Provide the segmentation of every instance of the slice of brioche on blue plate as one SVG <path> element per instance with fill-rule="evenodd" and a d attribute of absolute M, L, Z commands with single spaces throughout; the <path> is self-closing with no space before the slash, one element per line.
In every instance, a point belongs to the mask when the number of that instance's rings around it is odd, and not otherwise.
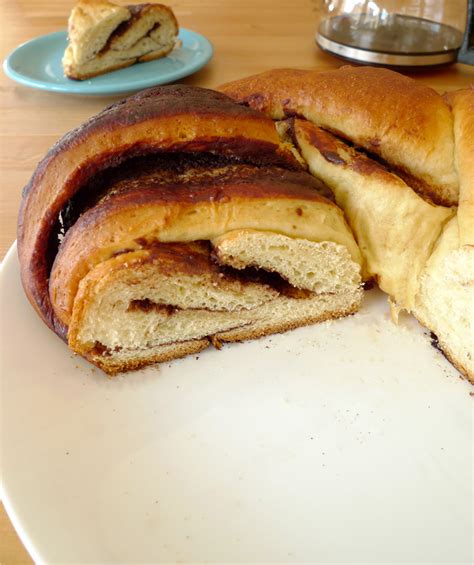
<path fill-rule="evenodd" d="M 170 8 L 161 4 L 145 4 L 126 6 L 120 6 L 106 0 L 80 0 L 71 13 L 68 24 L 69 43 L 63 58 L 64 73 L 67 77 L 78 80 L 83 80 L 141 62 L 148 61 L 166 56 L 177 44 L 177 38 L 179 29 L 177 20 Z"/>

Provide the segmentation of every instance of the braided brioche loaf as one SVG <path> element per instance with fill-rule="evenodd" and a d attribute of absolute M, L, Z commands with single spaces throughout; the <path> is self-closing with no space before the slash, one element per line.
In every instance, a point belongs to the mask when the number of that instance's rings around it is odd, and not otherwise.
<path fill-rule="evenodd" d="M 466 376 L 474 382 L 474 117 L 474 88 L 456 92 L 443 98 L 431 89 L 411 79 L 385 69 L 344 67 L 336 71 L 320 72 L 284 69 L 271 71 L 225 85 L 219 89 L 243 105 L 259 110 L 275 120 L 282 138 L 295 145 L 312 174 L 331 189 L 339 206 L 343 209 L 361 250 L 365 274 L 374 279 L 389 296 L 396 317 L 400 308 L 410 311 L 436 335 L 440 346 L 450 360 Z"/>
<path fill-rule="evenodd" d="M 18 243 L 22 280 L 28 298 L 44 321 L 75 350 L 110 374 L 199 351 L 210 344 L 251 338 L 355 312 L 361 301 L 360 251 L 340 209 L 328 197 L 328 189 L 305 171 L 293 146 L 281 141 L 273 121 L 261 113 L 234 103 L 226 95 L 204 89 L 182 86 L 157 87 L 131 97 L 105 110 L 60 140 L 42 160 L 24 192 L 18 227 Z"/>
<path fill-rule="evenodd" d="M 219 342 L 245 339 L 355 312 L 361 301 L 361 280 L 375 280 L 388 295 L 396 317 L 401 309 L 411 312 L 435 334 L 443 351 L 462 373 L 474 381 L 472 345 L 474 258 L 474 90 L 459 91 L 444 98 L 415 81 L 384 69 L 344 68 L 337 71 L 319 72 L 276 70 L 225 85 L 220 92 L 182 86 L 152 88 L 112 106 L 60 140 L 39 165 L 25 192 L 19 219 L 18 240 L 23 284 L 28 298 L 47 324 L 75 350 L 109 373 L 178 357 Z"/>

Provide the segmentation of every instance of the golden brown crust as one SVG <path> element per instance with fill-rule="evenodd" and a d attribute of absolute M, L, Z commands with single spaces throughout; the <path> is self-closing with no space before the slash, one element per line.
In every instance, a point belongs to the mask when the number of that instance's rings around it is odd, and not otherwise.
<path fill-rule="evenodd" d="M 469 88 L 448 93 L 447 98 L 452 108 L 454 119 L 455 153 L 455 164 L 459 175 L 460 187 L 458 210 L 458 217 L 460 245 L 474 245 L 474 84 Z"/>
<path fill-rule="evenodd" d="M 175 45 L 171 45 L 169 48 L 163 49 L 158 51 L 152 52 L 142 56 L 137 60 L 140 62 L 146 62 L 162 58 L 169 54 L 173 49 Z"/>
<path fill-rule="evenodd" d="M 91 352 L 83 354 L 87 359 L 110 376 L 114 376 L 118 373 L 135 370 L 154 363 L 162 363 L 197 353 L 212 345 L 217 349 L 221 349 L 220 342 L 240 342 L 260 338 L 277 333 L 283 333 L 298 328 L 350 315 L 356 313 L 359 308 L 359 301 L 355 301 L 348 308 L 333 312 L 326 312 L 320 315 L 308 317 L 297 322 L 270 324 L 261 329 L 254 330 L 244 327 L 238 328 L 201 339 L 162 346 L 162 352 L 150 356 L 146 359 L 135 359 L 125 362 L 113 362 Z"/>
<path fill-rule="evenodd" d="M 48 274 L 47 251 L 53 229 L 61 210 L 83 185 L 101 170 L 114 166 L 135 155 L 157 152 L 209 152 L 241 159 L 248 162 L 277 164 L 289 168 L 300 168 L 290 151 L 280 141 L 273 122 L 259 113 L 236 105 L 224 95 L 205 89 L 178 85 L 153 88 L 139 93 L 115 104 L 65 136 L 52 148 L 38 166 L 24 192 L 18 223 L 18 249 L 21 266 L 22 280 L 27 296 L 37 311 L 50 327 L 54 328 L 55 320 L 48 297 Z"/>
<path fill-rule="evenodd" d="M 122 361 L 118 362 L 92 353 L 83 354 L 86 359 L 112 377 L 120 373 L 136 370 L 155 363 L 162 363 L 185 357 L 189 355 L 198 353 L 210 346 L 210 341 L 206 338 L 164 345 L 159 348 L 159 353 L 151 354 L 145 359 L 136 358 L 128 361 Z"/>
<path fill-rule="evenodd" d="M 294 116 L 303 117 L 347 139 L 386 160 L 415 189 L 439 204 L 450 205 L 457 203 L 458 181 L 454 166 L 454 152 L 452 116 L 448 106 L 435 91 L 419 82 L 385 69 L 366 67 L 344 67 L 337 70 L 325 71 L 305 71 L 293 69 L 279 69 L 269 71 L 224 85 L 219 89 L 239 102 L 264 112 L 276 120 Z"/>

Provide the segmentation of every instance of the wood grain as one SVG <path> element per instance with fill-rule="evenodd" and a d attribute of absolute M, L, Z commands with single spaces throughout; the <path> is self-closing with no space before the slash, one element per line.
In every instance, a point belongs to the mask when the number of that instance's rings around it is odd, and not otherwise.
<path fill-rule="evenodd" d="M 0 565 L 28 565 L 32 563 L 31 559 L 21 543 L 4 509 L 3 505 L 0 504 Z"/>
<path fill-rule="evenodd" d="M 239 0 L 169 0 L 168 4 L 173 8 L 181 25 L 200 32 L 210 39 L 215 49 L 215 56 L 208 66 L 182 82 L 203 86 L 212 87 L 236 78 L 259 72 L 272 67 L 335 68 L 343 63 L 317 50 L 313 39 L 318 17 L 318 0 Z M 61 135 L 118 98 L 114 97 L 88 97 L 68 96 L 32 90 L 16 84 L 2 74 L 0 80 L 0 257 L 1 259 L 15 238 L 17 212 L 22 190 L 39 160 L 47 150 Z M 43 3 L 32 0 L 0 0 L 0 7 L 3 18 L 0 39 L 0 54 L 4 59 L 15 46 L 36 36 L 65 28 L 68 15 L 74 1 L 52 0 Z M 418 78 L 441 92 L 466 86 L 474 80 L 474 68 L 463 65 L 454 65 L 442 70 L 417 73 Z M 0 507 L 0 564 L 32 563 L 14 532 L 2 507 Z"/>

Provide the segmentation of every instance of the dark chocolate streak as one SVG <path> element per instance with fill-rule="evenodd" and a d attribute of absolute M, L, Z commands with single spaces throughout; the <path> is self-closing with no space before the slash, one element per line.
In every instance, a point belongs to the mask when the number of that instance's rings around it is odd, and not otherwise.
<path fill-rule="evenodd" d="M 144 4 L 140 5 L 131 5 L 127 7 L 131 15 L 130 19 L 123 22 L 116 28 L 109 38 L 107 44 L 109 45 L 113 38 L 119 37 L 125 34 L 137 21 L 140 17 L 144 6 Z"/>
<path fill-rule="evenodd" d="M 238 164 L 230 164 L 212 169 L 195 167 L 191 169 L 191 174 L 184 178 L 165 170 L 156 169 L 149 163 L 145 169 L 138 172 L 124 171 L 124 177 L 117 179 L 114 175 L 98 201 L 79 216 L 65 237 L 63 247 L 67 244 L 70 237 L 75 238 L 77 233 L 84 233 L 98 225 L 111 214 L 124 212 L 126 208 L 138 209 L 150 205 L 178 203 L 183 206 L 204 202 L 225 202 L 235 198 L 253 199 L 258 200 L 264 198 L 296 198 L 311 201 L 329 201 L 320 192 L 320 187 L 315 179 L 305 172 L 296 172 L 274 167 L 260 167 Z M 134 165 L 140 169 L 140 159 Z"/>
<path fill-rule="evenodd" d="M 82 142 L 92 133 L 100 130 L 106 132 L 129 126 L 155 118 L 164 118 L 176 115 L 207 115 L 216 117 L 223 116 L 238 119 L 253 119 L 257 121 L 267 121 L 263 114 L 250 108 L 238 105 L 225 95 L 221 93 L 200 87 L 191 87 L 184 85 L 171 85 L 151 88 L 119 101 L 105 109 L 62 137 L 50 150 L 45 157 L 39 164 L 32 178 L 24 190 L 24 197 L 42 177 L 50 162 L 58 153 Z M 284 158 L 275 154 L 275 148 L 271 143 L 262 145 L 272 145 L 273 151 L 273 162 L 289 168 L 295 168 Z M 248 139 L 242 139 L 244 143 L 248 143 Z M 143 154 L 147 152 L 143 147 Z"/>
<path fill-rule="evenodd" d="M 112 32 L 104 46 L 98 54 L 100 56 L 110 49 L 110 46 L 113 40 L 122 36 L 133 26 L 134 26 L 142 16 L 142 13 L 150 4 L 127 5 L 127 7 L 131 15 L 130 19 L 120 23 L 116 29 Z M 161 26 L 160 22 L 155 22 L 149 29 L 145 30 L 145 34 L 138 38 L 137 42 L 150 35 L 150 34 Z"/>
<path fill-rule="evenodd" d="M 190 243 L 173 243 L 149 242 L 143 246 L 150 251 L 150 255 L 144 262 L 152 262 L 158 264 L 161 271 L 172 275 L 179 271 L 198 275 L 207 274 L 220 283 L 223 274 L 225 278 L 236 280 L 244 284 L 255 283 L 266 285 L 277 291 L 282 296 L 299 299 L 307 299 L 315 295 L 311 290 L 295 288 L 278 273 L 252 267 L 248 267 L 244 269 L 236 269 L 219 263 L 218 258 L 213 251 L 209 241 L 199 241 Z M 128 310 L 139 309 L 143 311 L 152 311 L 154 306 L 164 307 L 163 304 L 158 305 L 146 299 L 139 301 L 132 301 Z M 168 311 L 169 316 L 180 309 L 174 306 L 167 305 L 168 309 L 173 307 L 174 311 Z"/>
<path fill-rule="evenodd" d="M 350 166 L 355 170 L 366 174 L 370 174 L 382 169 L 399 177 L 421 197 L 430 204 L 446 206 L 448 205 L 432 187 L 427 182 L 420 178 L 416 177 L 401 167 L 394 165 L 383 159 L 380 155 L 360 146 L 356 145 L 352 141 L 339 131 L 320 127 L 308 122 L 319 129 L 316 133 L 311 129 L 306 131 L 310 138 L 311 143 L 319 150 L 321 154 L 327 161 L 337 165 L 345 165 L 346 163 L 337 152 L 336 140 L 355 150 L 357 154 L 367 159 L 358 159 Z M 294 132 L 294 118 L 289 118 L 288 123 L 290 124 L 289 133 L 294 145 L 298 148 L 298 144 Z M 380 144 L 380 139 L 369 140 L 370 145 L 376 149 Z"/>
<path fill-rule="evenodd" d="M 181 310 L 181 308 L 167 304 L 162 304 L 156 303 L 148 299 L 142 299 L 138 300 L 132 300 L 128 306 L 127 311 L 157 312 L 169 316 L 173 315 L 177 311 Z"/>
<path fill-rule="evenodd" d="M 188 243 L 143 242 L 143 247 L 150 251 L 150 255 L 143 263 L 156 263 L 161 272 L 173 275 L 178 270 L 191 274 L 201 275 L 205 273 L 209 274 L 220 284 L 222 275 L 227 278 L 239 281 L 243 284 L 258 283 L 270 287 L 284 297 L 302 300 L 313 298 L 314 294 L 311 290 L 295 288 L 279 274 L 251 267 L 240 270 L 227 266 L 218 264 L 218 259 L 213 252 L 210 244 L 207 240 Z M 140 311 L 147 313 L 156 312 L 171 316 L 183 309 L 173 305 L 161 303 L 155 303 L 149 298 L 130 301 L 127 312 Z M 90 354 L 97 355 L 110 356 L 112 351 L 97 341 Z"/>
<path fill-rule="evenodd" d="M 158 153 L 146 156 L 132 157 L 115 167 L 110 167 L 100 171 L 89 179 L 74 196 L 72 196 L 61 211 L 63 224 L 58 233 L 63 236 L 76 221 L 82 213 L 93 207 L 103 199 L 111 194 L 139 187 L 143 187 L 145 179 L 152 179 L 157 186 L 167 183 L 176 184 L 177 177 L 184 174 L 189 169 L 208 170 L 240 162 L 237 158 L 215 155 L 208 153 L 178 153 Z"/>

